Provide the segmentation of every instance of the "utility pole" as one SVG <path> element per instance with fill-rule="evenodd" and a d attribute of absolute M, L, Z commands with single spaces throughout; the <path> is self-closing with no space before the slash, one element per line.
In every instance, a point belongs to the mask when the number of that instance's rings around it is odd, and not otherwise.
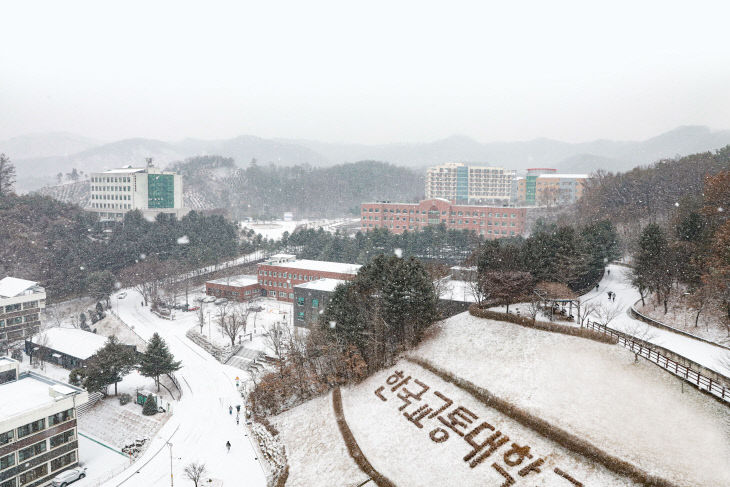
<path fill-rule="evenodd" d="M 171 487 L 174 487 L 173 472 L 173 466 L 172 447 L 172 443 L 168 442 L 167 443 L 168 447 L 169 445 L 170 455 L 170 475 Z"/>

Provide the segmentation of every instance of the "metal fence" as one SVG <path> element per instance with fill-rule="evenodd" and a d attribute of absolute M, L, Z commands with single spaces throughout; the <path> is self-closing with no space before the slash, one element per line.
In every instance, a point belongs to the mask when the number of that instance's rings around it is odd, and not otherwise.
<path fill-rule="evenodd" d="M 627 334 L 611 329 L 606 326 L 593 322 L 588 322 L 585 326 L 590 329 L 609 335 L 617 339 L 619 344 L 627 348 L 637 355 L 647 359 L 664 369 L 688 382 L 702 390 L 704 390 L 726 402 L 730 403 L 730 388 L 721 383 L 694 370 L 687 366 L 683 365 L 650 347 L 644 342 L 639 341 Z"/>

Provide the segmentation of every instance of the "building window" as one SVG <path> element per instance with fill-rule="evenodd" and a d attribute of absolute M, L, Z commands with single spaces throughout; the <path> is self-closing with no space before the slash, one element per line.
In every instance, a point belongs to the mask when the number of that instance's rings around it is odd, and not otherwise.
<path fill-rule="evenodd" d="M 297 300 L 297 305 L 299 306 L 303 306 L 305 303 L 305 298 L 303 297 L 298 297 Z"/>
<path fill-rule="evenodd" d="M 286 297 L 287 295 L 287 293 L 282 291 L 279 292 L 279 297 Z"/>
<path fill-rule="evenodd" d="M 62 468 L 76 461 L 76 456 L 74 451 L 73 451 L 66 454 L 51 461 L 51 471 L 53 472 Z"/>
<path fill-rule="evenodd" d="M 74 439 L 74 434 L 75 430 L 72 429 L 57 435 L 50 438 L 50 445 L 51 449 L 55 448 L 63 444 L 67 443 L 73 439 Z"/>
<path fill-rule="evenodd" d="M 304 312 L 298 312 L 297 316 L 297 320 L 302 321 L 304 320 L 304 316 L 305 316 Z"/>
<path fill-rule="evenodd" d="M 47 463 L 45 463 L 29 471 L 22 473 L 19 477 L 19 481 L 21 486 L 43 477 L 48 474 L 48 467 Z"/>
<path fill-rule="evenodd" d="M 317 299 L 312 299 L 312 308 L 318 308 L 319 306 L 319 300 Z"/>
<path fill-rule="evenodd" d="M 15 455 L 16 454 L 12 453 L 3 457 L 0 457 L 0 470 L 3 470 L 12 466 L 15 465 Z"/>
<path fill-rule="evenodd" d="M 293 293 L 289 293 L 289 296 L 288 294 L 289 299 L 293 299 L 294 298 L 294 294 Z"/>
<path fill-rule="evenodd" d="M 18 439 L 24 437 L 28 435 L 45 429 L 45 420 L 44 418 L 28 424 L 27 424 L 17 428 Z"/>
<path fill-rule="evenodd" d="M 22 449 L 18 451 L 18 461 L 21 462 L 36 456 L 46 451 L 46 441 L 44 440 L 26 448 Z"/>
<path fill-rule="evenodd" d="M 48 423 L 49 427 L 59 424 L 74 418 L 74 413 L 73 408 L 65 411 L 57 413 L 53 415 L 48 417 Z"/>
<path fill-rule="evenodd" d="M 12 430 L 7 432 L 0 434 L 0 445 L 6 444 L 10 442 L 14 437 L 14 431 Z"/>

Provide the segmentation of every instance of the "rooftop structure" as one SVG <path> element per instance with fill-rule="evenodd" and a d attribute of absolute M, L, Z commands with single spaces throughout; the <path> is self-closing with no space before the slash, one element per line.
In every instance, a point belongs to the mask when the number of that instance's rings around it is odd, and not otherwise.
<path fill-rule="evenodd" d="M 307 289 L 312 290 L 326 291 L 333 292 L 337 286 L 348 282 L 345 280 L 328 278 L 324 278 L 313 281 L 307 282 L 300 284 L 296 285 L 295 288 Z"/>
<path fill-rule="evenodd" d="M 206 294 L 220 298 L 224 298 L 237 301 L 247 301 L 262 296 L 262 289 L 256 275 L 243 275 L 239 276 L 218 279 L 205 282 Z"/>
<path fill-rule="evenodd" d="M 107 338 L 103 336 L 76 328 L 64 328 L 56 327 L 45 330 L 41 333 L 32 337 L 29 342 L 37 345 L 41 345 L 47 348 L 82 360 L 86 360 L 92 356 L 107 343 Z"/>

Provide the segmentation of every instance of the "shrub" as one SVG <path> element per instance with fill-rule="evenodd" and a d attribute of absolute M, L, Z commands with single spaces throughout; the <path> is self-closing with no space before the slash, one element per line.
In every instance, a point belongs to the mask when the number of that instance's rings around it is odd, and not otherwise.
<path fill-rule="evenodd" d="M 143 407 L 143 412 L 142 410 L 143 415 L 152 416 L 150 415 L 155 415 L 158 411 L 156 400 L 151 393 L 147 398 L 147 399 Z"/>
<path fill-rule="evenodd" d="M 131 396 L 130 395 L 126 393 L 121 393 L 123 394 L 119 395 L 119 401 L 120 405 L 124 405 L 128 404 L 131 400 Z"/>
<path fill-rule="evenodd" d="M 535 321 L 534 324 L 530 317 L 514 315 L 480 308 L 475 305 L 471 305 L 469 309 L 470 314 L 477 317 L 501 321 L 505 321 L 526 327 L 549 332 L 557 333 L 584 338 L 603 343 L 612 344 L 618 343 L 616 338 L 610 336 L 593 330 L 566 325 L 542 321 Z"/>

